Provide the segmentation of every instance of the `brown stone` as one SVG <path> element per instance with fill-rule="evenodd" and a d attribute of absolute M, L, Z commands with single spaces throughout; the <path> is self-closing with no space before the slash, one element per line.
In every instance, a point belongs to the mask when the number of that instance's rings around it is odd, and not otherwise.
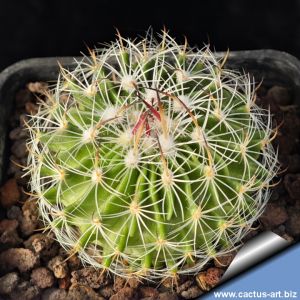
<path fill-rule="evenodd" d="M 37 113 L 38 111 L 38 106 L 35 104 L 31 102 L 27 102 L 26 104 L 25 102 L 25 109 L 28 114 L 33 115 Z"/>
<path fill-rule="evenodd" d="M 267 97 L 272 100 L 275 101 L 276 104 L 283 106 L 290 105 L 292 102 L 292 98 L 290 94 L 289 90 L 284 87 L 280 86 L 274 86 L 270 88 L 267 93 Z"/>
<path fill-rule="evenodd" d="M 224 272 L 224 270 L 220 268 L 213 267 L 204 272 L 200 272 L 196 277 L 196 280 L 198 287 L 204 291 L 208 291 L 219 283 Z"/>
<path fill-rule="evenodd" d="M 143 286 L 139 289 L 140 297 L 142 298 L 151 297 L 155 299 L 158 298 L 159 294 L 158 290 L 152 287 L 147 286 Z"/>
<path fill-rule="evenodd" d="M 220 268 L 229 266 L 230 264 L 233 260 L 236 254 L 236 251 L 232 251 L 232 252 L 219 256 L 214 259 L 214 263 L 216 267 L 220 267 Z"/>
<path fill-rule="evenodd" d="M 0 278 L 0 294 L 10 294 L 14 289 L 16 287 L 20 280 L 18 273 L 14 272 L 10 273 L 9 273 L 1 277 Z"/>
<path fill-rule="evenodd" d="M 32 300 L 35 300 L 40 299 L 40 292 L 41 290 L 37 286 L 33 285 L 28 281 L 21 281 L 12 292 L 10 295 L 10 299 Z"/>
<path fill-rule="evenodd" d="M 26 87 L 27 87 L 27 88 L 30 92 L 35 93 L 44 94 L 44 93 L 48 88 L 48 84 L 45 82 L 32 82 L 28 83 Z"/>
<path fill-rule="evenodd" d="M 58 278 L 63 278 L 67 276 L 68 272 L 68 268 L 67 264 L 61 256 L 55 256 L 54 258 L 50 260 L 48 264 L 48 268 L 53 271 L 55 277 Z"/>
<path fill-rule="evenodd" d="M 20 159 L 26 157 L 27 155 L 27 153 L 26 140 L 24 139 L 20 140 L 16 140 L 11 147 L 11 151 L 14 156 Z"/>
<path fill-rule="evenodd" d="M 114 290 L 117 291 L 118 291 L 124 287 L 126 283 L 126 279 L 122 277 L 118 276 L 117 275 L 114 279 Z"/>
<path fill-rule="evenodd" d="M 197 286 L 193 286 L 189 288 L 181 293 L 181 296 L 185 299 L 195 299 L 195 298 L 200 296 L 203 293 L 201 289 Z"/>
<path fill-rule="evenodd" d="M 17 107 L 19 108 L 24 106 L 26 102 L 31 101 L 32 101 L 33 97 L 33 96 L 28 89 L 20 89 L 16 94 L 15 100 L 16 106 Z"/>
<path fill-rule="evenodd" d="M 23 241 L 19 236 L 17 230 L 18 225 L 18 221 L 16 220 L 12 220 L 4 219 L 0 221 L 0 243 L 2 243 L 4 245 L 12 247 L 18 246 Z"/>
<path fill-rule="evenodd" d="M 54 288 L 49 288 L 45 290 L 44 289 L 42 300 L 67 300 L 67 291 L 62 289 Z"/>
<path fill-rule="evenodd" d="M 45 289 L 43 288 L 51 287 L 54 283 L 54 279 L 53 275 L 48 269 L 44 267 L 40 267 L 33 270 L 31 274 L 31 281 L 32 283 L 40 288 Z"/>
<path fill-rule="evenodd" d="M 87 267 L 79 270 L 73 271 L 71 274 L 72 276 L 71 280 L 72 284 L 86 285 L 91 287 L 92 288 L 100 288 L 100 287 L 109 283 L 109 280 L 107 274 L 100 269 L 96 269 L 92 267 Z"/>
<path fill-rule="evenodd" d="M 141 285 L 142 281 L 140 279 L 133 277 L 130 278 L 126 281 L 128 282 L 126 282 L 129 287 L 133 288 L 137 288 Z"/>
<path fill-rule="evenodd" d="M 138 296 L 135 290 L 135 289 L 129 287 L 125 287 L 121 289 L 115 294 L 110 297 L 110 300 L 137 300 L 138 298 Z"/>
<path fill-rule="evenodd" d="M 260 218 L 261 222 L 262 222 L 266 229 L 270 229 L 284 223 L 288 219 L 288 215 L 286 210 L 284 206 L 278 205 L 274 203 L 268 203 L 264 212 Z"/>
<path fill-rule="evenodd" d="M 32 252 L 31 250 L 23 248 L 10 248 L 10 249 L 3 251 L 0 255 L 0 269 L 5 272 L 8 272 L 13 270 L 17 268 L 20 272 L 25 272 L 31 270 L 31 269 L 39 264 L 39 257 Z"/>
<path fill-rule="evenodd" d="M 3 207 L 8 208 L 14 205 L 19 201 L 20 197 L 20 192 L 15 178 L 12 178 L 7 181 L 4 184 L 0 189 L 0 200 L 1 204 Z"/>
<path fill-rule="evenodd" d="M 284 178 L 284 186 L 286 189 L 289 195 L 292 199 L 296 199 L 299 198 L 300 192 L 300 174 L 286 174 Z"/>
<path fill-rule="evenodd" d="M 296 209 L 290 208 L 289 211 L 289 217 L 286 223 L 286 229 L 287 233 L 291 235 L 292 237 L 296 237 L 300 236 L 300 209 Z"/>
<path fill-rule="evenodd" d="M 199 288 L 204 291 L 208 291 L 210 290 L 210 286 L 208 284 L 206 280 L 206 272 L 199 272 L 201 273 L 197 274 L 196 278 L 196 282 Z"/>
<path fill-rule="evenodd" d="M 188 289 L 188 288 L 192 286 L 193 282 L 193 280 L 186 280 L 185 282 L 177 286 L 176 291 L 179 294 L 184 291 Z"/>
<path fill-rule="evenodd" d="M 37 228 L 39 219 L 37 205 L 36 201 L 34 201 L 30 199 L 29 199 L 23 204 L 22 209 L 22 220 L 20 226 L 22 233 L 27 236 L 33 233 L 36 228 Z"/>
<path fill-rule="evenodd" d="M 99 289 L 99 294 L 105 298 L 109 298 L 115 293 L 113 287 L 113 285 L 111 284 L 109 285 L 107 285 Z"/>
<path fill-rule="evenodd" d="M 72 255 L 68 258 L 67 262 L 70 270 L 74 270 L 80 268 L 81 263 L 80 260 L 77 255 Z"/>
<path fill-rule="evenodd" d="M 0 221 L 0 234 L 2 234 L 6 231 L 11 231 L 15 230 L 18 226 L 18 221 L 16 220 L 12 220 L 4 219 Z"/>
<path fill-rule="evenodd" d="M 224 272 L 225 271 L 219 268 L 209 268 L 206 272 L 206 280 L 207 284 L 211 286 L 212 287 L 216 286 L 219 282 Z"/>
<path fill-rule="evenodd" d="M 88 286 L 75 284 L 70 287 L 66 300 L 77 300 L 81 299 L 96 300 L 105 300 L 103 297 L 98 294 L 91 288 Z"/>
<path fill-rule="evenodd" d="M 164 292 L 159 294 L 159 298 L 157 299 L 162 300 L 178 300 L 178 295 L 177 297 L 176 293 L 172 292 Z"/>
<path fill-rule="evenodd" d="M 67 277 L 61 278 L 58 280 L 60 290 L 61 289 L 68 289 L 71 284 L 71 282 L 69 276 L 65 276 Z"/>

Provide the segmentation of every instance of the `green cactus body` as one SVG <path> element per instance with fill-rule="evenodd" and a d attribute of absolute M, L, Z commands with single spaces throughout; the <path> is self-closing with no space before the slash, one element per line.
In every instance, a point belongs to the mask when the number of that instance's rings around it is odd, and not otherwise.
<path fill-rule="evenodd" d="M 200 270 L 209 259 L 232 250 L 249 230 L 262 211 L 269 195 L 269 184 L 278 169 L 277 159 L 270 142 L 273 134 L 269 112 L 255 106 L 255 95 L 250 77 L 222 68 L 224 60 L 218 59 L 208 49 L 196 50 L 178 44 L 164 31 L 160 42 L 148 38 L 136 43 L 122 38 L 105 49 L 92 51 L 90 56 L 77 63 L 73 71 L 62 69 L 57 83 L 36 115 L 32 116 L 29 126 L 31 137 L 28 143 L 30 152 L 28 169 L 31 175 L 31 189 L 38 196 L 41 215 L 48 228 L 54 232 L 58 241 L 69 251 L 76 251 L 84 262 L 100 268 L 106 268 L 119 275 L 158 277 L 180 273 L 194 273 Z"/>

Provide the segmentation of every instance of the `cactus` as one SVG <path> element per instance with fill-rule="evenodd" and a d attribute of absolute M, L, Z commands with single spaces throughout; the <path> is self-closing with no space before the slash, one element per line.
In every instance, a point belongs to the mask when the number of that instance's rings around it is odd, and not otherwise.
<path fill-rule="evenodd" d="M 276 134 L 272 128 L 270 113 L 256 106 L 254 83 L 249 75 L 223 68 L 227 57 L 219 58 L 206 47 L 200 50 L 190 47 L 187 43 L 179 44 L 165 31 L 156 39 L 150 34 L 136 42 L 118 35 L 117 40 L 105 48 L 92 50 L 81 60 L 76 60 L 74 70 L 62 68 L 55 86 L 46 93 L 46 101 L 41 101 L 38 113 L 30 118 L 28 125 L 30 136 L 28 143 L 29 155 L 27 170 L 31 177 L 30 183 L 32 192 L 38 199 L 40 214 L 47 228 L 54 232 L 57 240 L 71 255 L 77 252 L 82 262 L 124 276 L 142 276 L 150 278 L 197 272 L 211 259 L 228 252 L 238 246 L 262 212 L 269 197 L 270 183 L 278 170 L 277 156 L 270 142 Z"/>

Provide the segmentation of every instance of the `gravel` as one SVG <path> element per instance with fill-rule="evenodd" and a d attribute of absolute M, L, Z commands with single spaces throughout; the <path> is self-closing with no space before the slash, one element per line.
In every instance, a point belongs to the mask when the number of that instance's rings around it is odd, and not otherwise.
<path fill-rule="evenodd" d="M 49 287 L 52 287 L 55 281 L 52 272 L 46 268 L 44 267 L 41 267 L 34 269 L 31 274 L 31 282 L 38 287 L 42 289 Z"/>
<path fill-rule="evenodd" d="M 267 93 L 267 97 L 274 101 L 277 104 L 282 106 L 286 106 L 292 104 L 292 98 L 291 98 L 289 90 L 284 87 L 280 86 L 274 86 L 270 88 Z"/>
<path fill-rule="evenodd" d="M 288 215 L 285 207 L 284 206 L 273 203 L 268 203 L 265 210 L 260 219 L 266 229 L 272 229 L 284 223 L 288 220 Z"/>
<path fill-rule="evenodd" d="M 33 300 L 35 300 L 39 299 L 41 292 L 39 288 L 37 286 L 33 285 L 28 281 L 21 281 L 12 292 L 10 295 L 11 299 Z"/>
<path fill-rule="evenodd" d="M 102 270 L 98 269 L 98 270 L 92 267 L 87 267 L 76 271 L 71 272 L 72 277 L 71 280 L 72 284 L 85 285 L 89 286 L 96 289 L 100 287 L 109 283 L 108 277 L 104 274 Z"/>
<path fill-rule="evenodd" d="M 196 282 L 199 288 L 204 291 L 208 291 L 214 287 L 219 283 L 221 278 L 224 273 L 224 270 L 220 268 L 212 267 L 203 272 L 200 272 L 196 277 Z"/>
<path fill-rule="evenodd" d="M 34 233 L 34 232 L 37 228 L 39 219 L 38 214 L 37 205 L 35 201 L 31 199 L 27 199 L 24 203 L 22 207 L 22 220 L 20 226 L 20 228 L 22 232 L 25 236 L 28 236 Z"/>
<path fill-rule="evenodd" d="M 287 233 L 294 237 L 296 237 L 295 236 L 299 238 L 300 234 L 300 209 L 292 209 L 292 207 L 289 211 L 289 218 L 287 221 L 286 225 L 286 229 Z"/>
<path fill-rule="evenodd" d="M 12 179 L 7 180 L 1 188 L 0 191 L 0 203 L 2 207 L 7 208 L 8 208 L 18 203 L 18 202 L 20 198 L 20 192 L 18 187 L 17 182 L 15 178 L 10 178 Z"/>
<path fill-rule="evenodd" d="M 4 209 L 3 218 L 0 223 L 0 294 L 6 299 L 76 300 L 86 299 L 105 300 L 124 300 L 129 299 L 160 300 L 193 299 L 210 290 L 218 284 L 226 268 L 233 261 L 236 251 L 215 258 L 197 276 L 180 276 L 175 280 L 169 277 L 161 282 L 140 281 L 134 278 L 127 280 L 123 278 L 102 272 L 89 267 L 84 267 L 76 254 L 71 255 L 59 246 L 51 233 L 39 231 L 43 226 L 39 219 L 36 200 L 26 193 L 28 180 L 19 166 L 26 164 L 27 154 L 25 143 L 27 132 L 24 128 L 24 121 L 28 120 L 27 113 L 36 113 L 37 105 L 33 93 L 42 98 L 48 84 L 37 82 L 27 84 L 27 87 L 19 91 L 16 96 L 16 108 L 11 116 L 9 137 L 11 141 L 11 149 L 9 166 L 7 170 L 7 179 L 0 188 L 0 204 Z M 278 176 L 278 183 L 272 190 L 271 199 L 260 219 L 261 226 L 257 229 L 250 231 L 244 241 L 249 240 L 263 230 L 272 230 L 290 242 L 298 241 L 300 237 L 300 121 L 297 108 L 293 103 L 290 91 L 282 86 L 274 86 L 270 88 L 262 87 L 256 103 L 266 108 L 270 106 L 273 114 L 274 124 L 280 124 L 284 117 L 284 123 L 279 129 L 278 135 L 274 141 L 275 147 L 279 145 L 279 157 L 282 167 L 282 172 Z"/>
<path fill-rule="evenodd" d="M 15 272 L 11 272 L 13 273 L 8 273 L 0 278 L 0 294 L 10 294 L 16 287 L 20 280 L 19 274 Z"/>
<path fill-rule="evenodd" d="M 67 291 L 63 290 L 64 289 L 53 288 L 49 288 L 44 291 L 42 296 L 42 300 L 66 300 L 67 296 Z"/>
<path fill-rule="evenodd" d="M 18 224 L 19 223 L 16 219 L 11 220 L 7 219 L 4 219 L 0 221 L 0 241 L 1 247 L 6 246 L 15 247 L 22 243 L 23 240 L 19 237 L 17 230 Z"/>
<path fill-rule="evenodd" d="M 140 297 L 143 298 L 151 297 L 157 299 L 159 295 L 159 294 L 158 290 L 152 287 L 146 286 L 144 286 L 139 289 L 139 291 Z"/>
<path fill-rule="evenodd" d="M 21 273 L 24 272 L 28 271 L 35 267 L 39 265 L 39 257 L 32 251 L 28 249 L 22 248 L 10 248 L 0 253 L 0 270 L 3 272 L 9 272 L 15 269 L 18 269 Z"/>
<path fill-rule="evenodd" d="M 58 278 L 63 278 L 67 276 L 68 274 L 68 268 L 67 264 L 65 260 L 62 256 L 56 256 L 50 260 L 48 264 L 49 269 L 53 271 L 55 277 Z"/>
<path fill-rule="evenodd" d="M 66 300 L 76 300 L 80 299 L 93 300 L 105 300 L 104 298 L 97 293 L 91 288 L 87 286 L 81 285 L 72 285 L 69 290 Z M 127 299 L 121 298 L 117 299 L 120 300 L 125 300 Z"/>
<path fill-rule="evenodd" d="M 117 292 L 117 293 L 110 297 L 110 300 L 121 300 L 119 299 L 128 300 L 133 300 L 138 299 L 138 295 L 135 289 L 129 287 L 125 287 L 121 289 Z"/>
<path fill-rule="evenodd" d="M 181 295 L 184 299 L 193 299 L 200 296 L 200 295 L 204 293 L 203 292 L 198 286 L 193 286 L 191 287 L 185 291 L 182 292 Z"/>
<path fill-rule="evenodd" d="M 22 212 L 20 207 L 15 205 L 11 206 L 7 211 L 7 218 L 13 220 L 15 219 L 16 220 L 20 222 L 22 219 Z"/>
<path fill-rule="evenodd" d="M 225 254 L 214 259 L 214 262 L 215 266 L 220 268 L 229 266 L 230 264 L 233 260 L 237 252 L 236 251 L 232 251 L 231 253 Z"/>
<path fill-rule="evenodd" d="M 177 300 L 179 299 L 176 293 L 172 292 L 164 292 L 159 294 L 159 298 L 157 299 L 162 300 Z"/>

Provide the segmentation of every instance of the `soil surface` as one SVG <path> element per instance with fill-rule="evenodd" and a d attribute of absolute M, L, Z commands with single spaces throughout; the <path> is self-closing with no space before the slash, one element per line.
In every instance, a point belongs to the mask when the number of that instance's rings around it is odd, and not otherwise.
<path fill-rule="evenodd" d="M 180 276 L 176 283 L 169 279 L 155 283 L 139 281 L 135 279 L 126 280 L 120 277 L 104 274 L 99 270 L 83 266 L 76 255 L 70 256 L 55 241 L 51 233 L 43 232 L 43 225 L 39 219 L 36 201 L 30 195 L 28 188 L 28 178 L 23 176 L 22 168 L 27 162 L 27 151 L 26 144 L 27 134 L 25 128 L 27 115 L 37 111 L 36 96 L 41 96 L 40 91 L 45 87 L 45 83 L 30 83 L 16 94 L 15 109 L 10 118 L 10 128 L 9 137 L 10 141 L 9 166 L 6 171 L 6 180 L 0 188 L 0 298 L 6 299 L 77 300 L 81 299 L 100 300 L 108 299 L 113 300 L 139 299 L 148 300 L 162 300 L 193 299 L 208 291 L 218 284 L 227 267 L 234 258 L 235 252 L 211 262 L 196 276 Z M 279 158 L 282 170 L 274 182 L 278 183 L 272 188 L 272 195 L 263 214 L 258 221 L 255 228 L 250 232 L 245 241 L 265 230 L 271 230 L 292 243 L 300 239 L 300 128 L 299 107 L 294 104 L 294 100 L 288 88 L 278 86 L 262 87 L 258 90 L 257 103 L 266 108 L 270 107 L 273 117 L 274 127 L 278 126 L 278 133 L 273 142 L 275 147 L 279 147 Z"/>

